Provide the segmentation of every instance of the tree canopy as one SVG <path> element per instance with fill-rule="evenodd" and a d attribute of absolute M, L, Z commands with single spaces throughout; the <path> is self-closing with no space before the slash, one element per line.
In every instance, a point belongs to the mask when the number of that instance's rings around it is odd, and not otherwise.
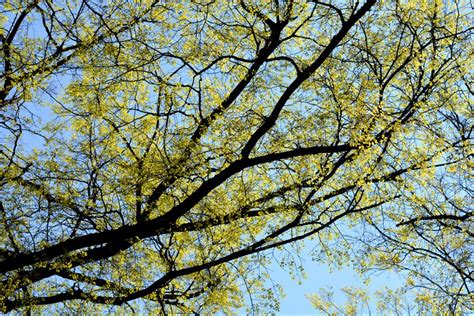
<path fill-rule="evenodd" d="M 229 313 L 245 306 L 254 311 L 278 310 L 279 292 L 267 283 L 273 250 L 288 254 L 282 259 L 295 274 L 300 268 L 295 260 L 303 241 L 314 247 L 313 260 L 336 266 L 351 266 L 365 276 L 374 271 L 395 270 L 406 278 L 406 290 L 413 290 L 423 311 L 461 312 L 473 309 L 473 201 L 472 8 L 468 1 L 389 0 L 341 1 L 217 1 L 99 0 L 5 0 L 1 6 L 0 53 L 0 239 L 0 311 L 98 312 Z"/>

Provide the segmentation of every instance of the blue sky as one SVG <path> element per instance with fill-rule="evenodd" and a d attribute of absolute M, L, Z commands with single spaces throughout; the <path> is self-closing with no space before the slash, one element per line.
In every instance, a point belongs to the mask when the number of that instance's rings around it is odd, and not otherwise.
<path fill-rule="evenodd" d="M 285 314 L 289 315 L 298 314 L 315 314 L 316 312 L 305 295 L 318 292 L 320 288 L 324 288 L 331 287 L 335 294 L 334 298 L 337 303 L 343 303 L 345 299 L 344 294 L 339 289 L 349 286 L 366 288 L 362 278 L 353 270 L 347 267 L 340 270 L 331 271 L 327 265 L 312 261 L 310 254 L 312 247 L 308 241 L 302 252 L 302 258 L 307 278 L 302 280 L 300 285 L 297 280 L 292 279 L 287 271 L 283 270 L 278 264 L 274 263 L 271 267 L 273 281 L 283 286 L 286 295 L 280 302 L 280 310 L 279 314 Z M 387 287 L 394 289 L 403 285 L 404 281 L 403 276 L 394 272 L 385 271 L 373 275 L 367 288 L 371 292 Z M 375 311 L 375 308 L 371 310 Z"/>

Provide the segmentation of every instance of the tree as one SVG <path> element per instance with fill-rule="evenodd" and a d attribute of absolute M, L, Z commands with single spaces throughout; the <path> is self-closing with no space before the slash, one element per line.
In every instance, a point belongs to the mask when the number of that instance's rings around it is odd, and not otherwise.
<path fill-rule="evenodd" d="M 396 268 L 407 276 L 407 288 L 423 288 L 435 302 L 455 312 L 472 309 L 473 254 L 472 169 L 472 47 L 469 3 L 457 1 L 293 1 L 183 2 L 114 0 L 29 1 L 9 0 L 3 3 L 1 26 L 1 202 L 1 311 L 72 311 L 84 313 L 104 308 L 120 311 L 158 311 L 162 313 L 197 313 L 228 312 L 242 306 L 247 291 L 252 309 L 278 309 L 278 295 L 264 283 L 272 250 L 287 249 L 289 265 L 296 267 L 290 256 L 297 255 L 300 239 L 315 245 L 314 259 L 337 265 L 352 265 L 362 273 Z"/>
<path fill-rule="evenodd" d="M 371 295 L 376 300 L 376 304 L 372 304 L 368 291 L 361 288 L 346 287 L 342 289 L 346 297 L 345 304 L 337 304 L 334 299 L 334 292 L 326 289 L 321 289 L 319 294 L 311 294 L 307 296 L 314 308 L 319 312 L 329 315 L 370 315 L 376 311 L 378 315 L 445 315 L 454 314 L 449 305 L 440 305 L 438 300 L 431 295 L 430 291 L 419 291 L 414 297 L 410 297 L 411 292 L 407 292 L 407 288 L 402 288 L 394 290 L 387 288 L 377 291 Z"/>

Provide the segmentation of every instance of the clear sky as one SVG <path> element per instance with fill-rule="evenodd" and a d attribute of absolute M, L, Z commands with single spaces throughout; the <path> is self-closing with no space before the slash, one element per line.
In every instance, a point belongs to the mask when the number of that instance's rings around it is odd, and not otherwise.
<path fill-rule="evenodd" d="M 342 304 L 345 300 L 345 296 L 339 289 L 348 286 L 366 288 L 362 278 L 353 270 L 346 268 L 331 272 L 329 266 L 312 261 L 311 257 L 309 253 L 314 246 L 307 242 L 302 254 L 302 258 L 307 277 L 299 285 L 297 280 L 292 279 L 287 271 L 283 270 L 278 264 L 274 263 L 271 267 L 273 281 L 280 284 L 284 289 L 286 296 L 280 300 L 280 312 L 277 314 L 284 314 L 288 315 L 299 314 L 316 314 L 316 312 L 305 295 L 318 292 L 320 288 L 324 288 L 331 287 L 335 294 L 335 301 Z M 403 276 L 393 272 L 384 271 L 380 273 L 373 275 L 367 289 L 371 292 L 387 287 L 394 289 L 403 285 L 404 281 Z M 371 310 L 375 311 L 375 307 Z"/>

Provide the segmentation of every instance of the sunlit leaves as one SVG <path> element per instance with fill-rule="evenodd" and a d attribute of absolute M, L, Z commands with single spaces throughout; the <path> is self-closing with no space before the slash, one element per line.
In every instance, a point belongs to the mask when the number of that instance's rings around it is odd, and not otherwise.
<path fill-rule="evenodd" d="M 309 237 L 316 245 L 313 258 L 335 267 L 352 265 L 363 274 L 374 269 L 403 271 L 408 276 L 407 287 L 424 287 L 420 301 L 438 300 L 453 310 L 468 308 L 472 277 L 471 225 L 472 113 L 469 66 L 471 56 L 469 10 L 465 3 L 385 1 L 379 3 L 307 2 L 228 2 L 224 4 L 147 1 L 70 1 L 66 3 L 32 2 L 30 8 L 13 1 L 6 2 L 2 32 L 12 38 L 10 45 L 3 40 L 2 133 L 2 241 L 8 261 L 3 261 L 6 311 L 45 303 L 49 308 L 84 313 L 94 306 L 113 305 L 112 312 L 230 313 L 241 307 L 247 294 L 254 312 L 278 308 L 279 296 L 261 280 L 267 279 L 268 251 L 275 249 L 288 251 L 283 263 L 297 276 L 304 273 L 294 259 L 302 249 L 298 241 Z M 343 313 L 354 314 L 356 303 L 367 301 L 364 292 L 347 288 L 349 303 Z M 18 20 L 22 13 L 28 16 L 24 23 Z"/>

